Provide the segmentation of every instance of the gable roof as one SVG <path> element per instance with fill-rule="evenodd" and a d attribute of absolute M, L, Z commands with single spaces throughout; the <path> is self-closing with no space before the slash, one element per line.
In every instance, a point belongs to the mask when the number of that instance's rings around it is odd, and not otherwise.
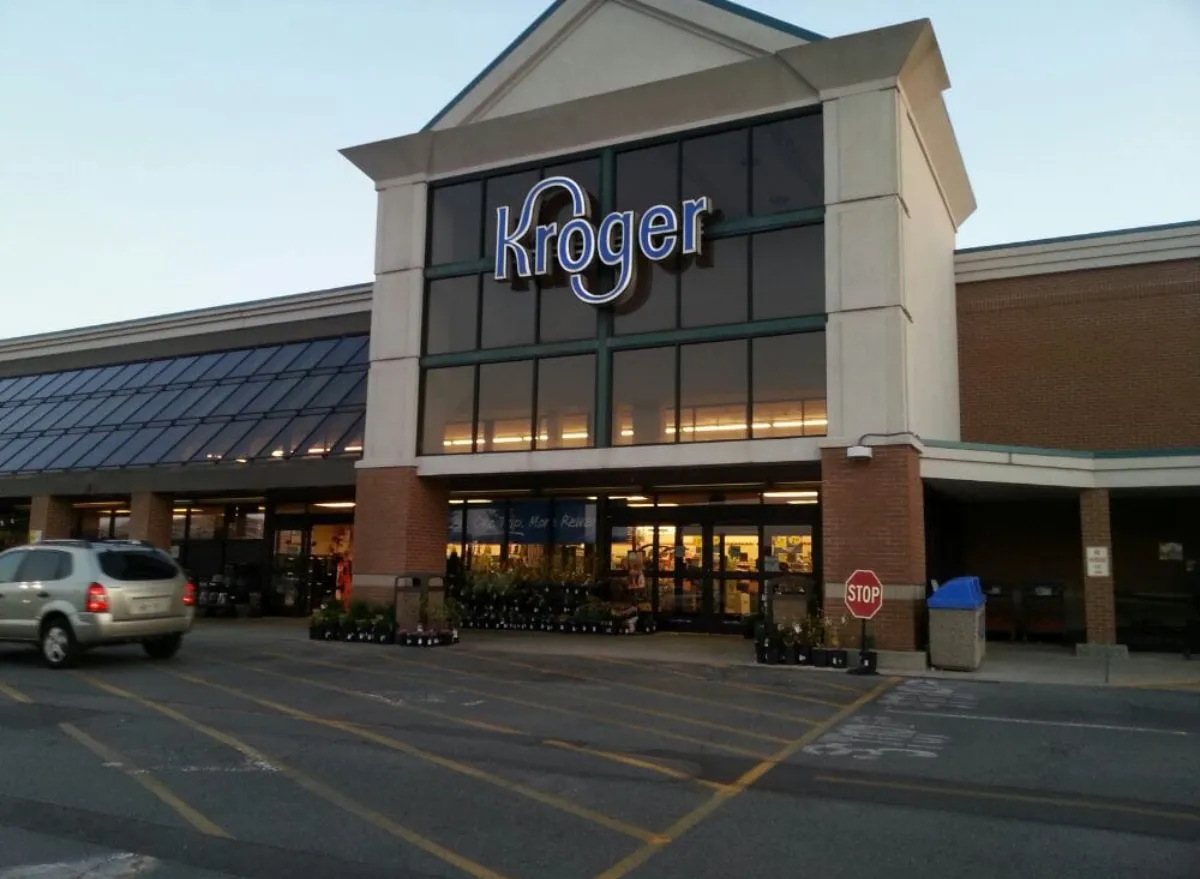
<path fill-rule="evenodd" d="M 440 121 L 526 40 L 560 9 L 567 0 L 553 0 L 549 6 L 445 105 L 441 110 L 422 127 L 422 131 L 431 130 Z M 826 39 L 824 36 L 729 0 L 697 0 L 707 5 L 808 42 L 813 42 Z"/>

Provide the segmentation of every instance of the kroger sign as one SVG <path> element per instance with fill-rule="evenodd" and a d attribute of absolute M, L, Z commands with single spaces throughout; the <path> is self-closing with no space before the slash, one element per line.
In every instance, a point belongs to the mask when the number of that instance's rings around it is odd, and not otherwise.
<path fill-rule="evenodd" d="M 679 211 L 668 205 L 654 205 L 638 216 L 636 211 L 613 212 L 604 217 L 597 226 L 591 221 L 592 201 L 584 188 L 570 177 L 556 176 L 542 180 L 528 191 L 513 227 L 508 206 L 498 207 L 494 278 L 499 281 L 511 280 L 511 273 L 523 280 L 552 273 L 552 257 L 568 276 L 571 290 L 580 300 L 593 305 L 619 304 L 632 295 L 636 285 L 638 253 L 653 261 L 665 260 L 677 251 L 685 255 L 701 253 L 703 218 L 712 211 L 711 198 L 704 196 L 684 201 Z M 559 227 L 557 222 L 534 226 L 544 198 L 558 190 L 566 191 L 571 203 L 571 218 Z M 598 258 L 603 265 L 617 267 L 616 280 L 611 290 L 597 293 L 588 289 L 583 274 Z"/>

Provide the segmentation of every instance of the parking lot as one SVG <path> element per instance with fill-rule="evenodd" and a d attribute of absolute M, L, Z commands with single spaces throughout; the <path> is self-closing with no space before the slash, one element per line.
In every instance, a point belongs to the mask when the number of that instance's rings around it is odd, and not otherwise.
<path fill-rule="evenodd" d="M 580 636 L 549 636 L 522 652 L 489 650 L 485 644 L 426 649 L 311 642 L 293 625 L 232 623 L 200 625 L 173 662 L 152 664 L 134 647 L 90 654 L 76 672 L 48 672 L 31 652 L 0 646 L 0 879 L 23 877 L 391 877 L 507 877 L 511 879 L 679 879 L 728 875 L 854 877 L 1120 877 L 1193 879 L 1200 874 L 1200 693 L 859 677 L 808 670 L 650 661 L 613 651 L 601 637 L 594 655 L 579 655 Z M 553 650 L 558 638 L 570 640 L 570 655 Z"/>

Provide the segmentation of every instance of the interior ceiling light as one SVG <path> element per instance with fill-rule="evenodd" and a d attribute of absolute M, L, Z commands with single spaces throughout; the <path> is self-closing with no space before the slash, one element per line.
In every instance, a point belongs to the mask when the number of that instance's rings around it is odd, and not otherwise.
<path fill-rule="evenodd" d="M 814 490 L 777 490 L 764 492 L 764 497 L 775 498 L 818 498 L 818 491 Z"/>
<path fill-rule="evenodd" d="M 357 502 L 351 501 L 332 501 L 330 502 L 322 502 L 313 504 L 314 507 L 330 509 L 350 509 L 355 508 Z"/>

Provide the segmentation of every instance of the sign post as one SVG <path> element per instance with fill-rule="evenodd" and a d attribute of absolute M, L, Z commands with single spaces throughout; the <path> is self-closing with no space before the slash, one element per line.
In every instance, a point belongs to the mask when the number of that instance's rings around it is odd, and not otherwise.
<path fill-rule="evenodd" d="M 845 604 L 852 617 L 861 620 L 859 667 L 850 671 L 856 674 L 878 674 L 874 664 L 869 662 L 867 656 L 867 621 L 875 617 L 883 607 L 883 584 L 879 577 L 871 570 L 857 569 L 845 580 Z"/>

